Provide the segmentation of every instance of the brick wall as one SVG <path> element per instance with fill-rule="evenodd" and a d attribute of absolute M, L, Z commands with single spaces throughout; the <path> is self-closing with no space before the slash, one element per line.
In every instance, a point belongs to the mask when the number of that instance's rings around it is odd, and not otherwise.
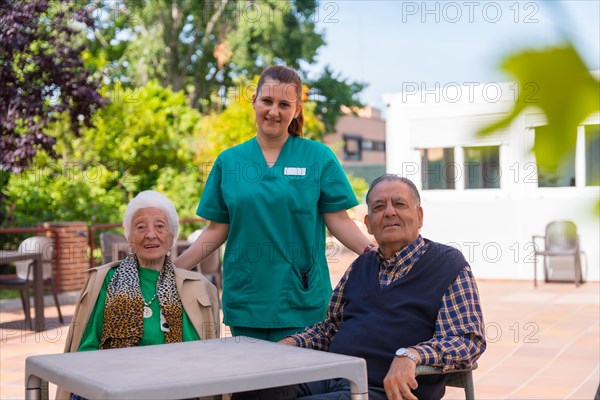
<path fill-rule="evenodd" d="M 79 291 L 82 287 L 85 281 L 86 275 L 85 271 L 89 268 L 88 251 L 88 232 L 87 223 L 83 222 L 47 222 L 42 225 L 48 228 L 56 229 L 60 238 L 59 243 L 60 258 L 59 265 L 55 267 L 55 276 L 59 282 L 58 286 L 61 292 Z"/>

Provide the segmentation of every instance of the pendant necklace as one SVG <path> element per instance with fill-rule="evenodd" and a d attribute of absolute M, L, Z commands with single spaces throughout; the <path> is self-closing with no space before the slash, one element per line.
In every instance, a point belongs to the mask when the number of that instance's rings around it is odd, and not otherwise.
<path fill-rule="evenodd" d="M 144 301 L 143 316 L 145 319 L 150 318 L 153 314 L 153 313 L 150 307 L 149 307 L 156 298 L 158 293 L 156 293 L 149 302 Z"/>

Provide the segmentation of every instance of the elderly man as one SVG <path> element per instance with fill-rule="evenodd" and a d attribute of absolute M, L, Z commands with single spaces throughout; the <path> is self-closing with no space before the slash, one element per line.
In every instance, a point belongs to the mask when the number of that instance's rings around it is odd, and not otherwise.
<path fill-rule="evenodd" d="M 365 217 L 365 224 L 379 245 L 377 252 L 370 251 L 358 257 L 346 272 L 334 291 L 329 305 L 327 318 L 296 335 L 284 338 L 282 343 L 365 358 L 367 362 L 370 399 L 440 399 L 444 394 L 446 377 L 442 375 L 415 377 L 416 365 L 427 365 L 438 367 L 445 371 L 470 367 L 485 350 L 484 326 L 477 287 L 469 265 L 461 253 L 454 248 L 422 238 L 419 232 L 423 224 L 423 213 L 417 188 L 410 180 L 396 175 L 386 174 L 373 181 L 367 194 L 368 213 Z M 315 399 L 350 399 L 349 383 L 344 380 L 328 380 L 245 394 L 237 398 L 272 399 L 298 398 Z"/>

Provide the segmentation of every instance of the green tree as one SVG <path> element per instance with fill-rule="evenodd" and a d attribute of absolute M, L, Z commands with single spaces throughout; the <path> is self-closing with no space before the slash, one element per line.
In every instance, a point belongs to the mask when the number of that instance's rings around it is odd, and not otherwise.
<path fill-rule="evenodd" d="M 197 106 L 200 100 L 210 101 L 211 92 L 231 85 L 234 77 L 241 73 L 253 75 L 268 63 L 281 62 L 298 68 L 301 60 L 313 63 L 317 48 L 324 44 L 322 37 L 315 30 L 313 19 L 317 4 L 314 0 L 284 1 L 262 0 L 252 2 L 227 0 L 220 1 L 184 0 L 180 1 L 158 0 L 143 1 L 125 0 L 118 2 L 90 2 L 89 6 L 96 7 L 94 14 L 98 22 L 89 48 L 95 56 L 100 54 L 108 61 L 109 73 L 114 77 L 128 76 L 133 84 L 144 85 L 151 79 L 157 79 L 165 86 L 171 86 L 175 91 L 191 89 L 192 105 Z"/>
<path fill-rule="evenodd" d="M 341 106 L 354 107 L 361 107 L 362 105 L 357 95 L 367 86 L 363 83 L 349 82 L 337 74 L 327 65 L 321 75 L 316 79 L 308 83 L 311 89 L 308 97 L 316 103 L 316 112 L 321 118 L 325 125 L 326 132 L 330 133 L 335 131 L 335 126 L 338 119 L 342 114 Z"/>
<path fill-rule="evenodd" d="M 241 76 L 255 76 L 266 66 L 276 63 L 282 63 L 295 68 L 304 75 L 303 67 L 314 62 L 317 51 L 324 43 L 323 35 L 315 30 L 318 7 L 317 0 L 265 0 L 247 1 L 225 0 L 184 0 L 180 1 L 160 0 L 125 0 L 120 2 L 94 1 L 87 6 L 93 10 L 97 22 L 89 43 L 89 63 L 99 69 L 113 83 L 122 80 L 133 87 L 146 84 L 149 80 L 156 79 L 164 86 L 170 86 L 174 91 L 184 90 L 190 98 L 192 106 L 208 113 L 212 110 L 220 111 L 225 106 L 228 91 Z M 365 85 L 348 82 L 327 69 L 322 76 L 313 81 L 307 81 L 308 86 L 318 88 L 320 105 L 315 111 L 325 122 L 329 131 L 339 115 L 339 105 L 359 105 L 356 97 Z"/>
<path fill-rule="evenodd" d="M 71 129 L 76 135 L 82 122 L 88 125 L 95 110 L 107 102 L 98 92 L 99 84 L 85 67 L 81 58 L 82 48 L 75 43 L 80 31 L 75 24 L 92 27 L 92 20 L 84 13 L 69 4 L 60 9 L 50 8 L 50 2 L 45 0 L 20 1 L 0 0 L 0 171 L 20 172 L 28 168 L 38 151 L 44 151 L 53 156 L 54 139 L 45 134 L 44 129 L 60 115 L 68 115 Z M 10 176 L 3 172 L 0 176 L 0 200 L 4 197 L 3 188 Z"/>
<path fill-rule="evenodd" d="M 11 202 L 2 202 L 2 211 L 7 215 L 6 225 L 29 225 L 48 220 L 83 220 L 92 223 L 117 222 L 121 220 L 125 205 L 139 191 L 156 188 L 167 193 L 178 207 L 195 203 L 202 185 L 198 168 L 194 162 L 194 150 L 191 146 L 191 139 L 198 126 L 200 115 L 198 111 L 190 107 L 183 93 L 160 87 L 155 81 L 135 91 L 122 91 L 119 101 L 115 101 L 93 116 L 94 128 L 83 129 L 79 138 L 68 129 L 68 118 L 61 118 L 47 130 L 48 135 L 57 138 L 57 150 L 61 158 L 53 162 L 44 152 L 40 152 L 30 171 L 11 175 L 6 190 Z M 187 209 L 178 208 L 183 217 L 191 216 Z M 115 93 L 108 92 L 109 96 L 115 100 Z"/>
<path fill-rule="evenodd" d="M 114 185 L 115 173 L 102 165 L 84 166 L 80 163 L 59 161 L 50 159 L 45 153 L 39 152 L 31 168 L 20 173 L 12 174 L 5 190 L 11 201 L 3 203 L 3 208 L 6 215 L 5 226 L 34 226 L 43 221 L 71 221 L 76 220 L 87 221 L 91 223 L 114 222 L 121 219 L 123 205 L 126 204 L 126 193 Z"/>
<path fill-rule="evenodd" d="M 152 81 L 145 86 L 135 90 L 122 90 L 119 99 L 96 114 L 93 119 L 96 128 L 84 130 L 82 137 L 61 141 L 68 157 L 89 164 L 99 163 L 108 166 L 126 178 L 126 189 L 131 193 L 151 188 L 156 182 L 162 168 L 168 167 L 184 170 L 193 162 L 193 153 L 189 141 L 197 127 L 200 120 L 200 113 L 190 107 L 182 92 L 174 92 L 170 89 L 161 87 L 157 82 Z M 115 98 L 115 94 L 108 92 L 109 97 Z"/>

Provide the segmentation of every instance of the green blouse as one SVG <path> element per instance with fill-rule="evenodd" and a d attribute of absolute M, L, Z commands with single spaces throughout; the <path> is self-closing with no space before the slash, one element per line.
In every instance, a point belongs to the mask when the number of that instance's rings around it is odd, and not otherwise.
<path fill-rule="evenodd" d="M 83 351 L 98 350 L 101 336 L 104 319 L 104 313 L 107 287 L 116 270 L 116 266 L 108 272 L 89 320 L 83 335 L 78 351 Z M 164 332 L 160 331 L 160 308 L 158 299 L 155 299 L 150 306 L 153 313 L 151 317 L 144 320 L 144 328 L 143 335 L 138 345 L 140 346 L 160 344 L 165 344 Z M 146 302 L 156 294 L 156 282 L 159 275 L 159 271 L 152 270 L 145 268 L 138 268 L 142 295 Z M 183 341 L 201 340 L 199 336 L 184 310 L 183 311 L 182 319 L 183 327 Z"/>

